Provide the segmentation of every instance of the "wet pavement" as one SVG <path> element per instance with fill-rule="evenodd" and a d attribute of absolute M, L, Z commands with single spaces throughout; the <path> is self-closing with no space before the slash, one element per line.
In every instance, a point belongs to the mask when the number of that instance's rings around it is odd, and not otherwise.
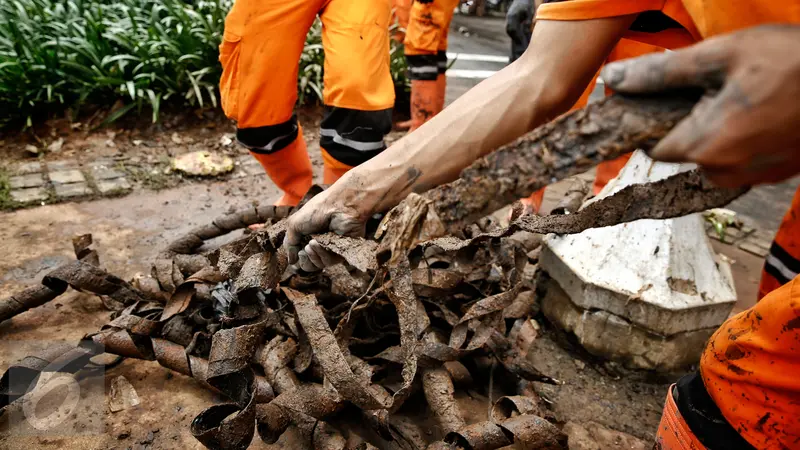
<path fill-rule="evenodd" d="M 447 73 L 447 83 L 446 102 L 449 104 L 496 71 L 500 70 L 507 65 L 511 42 L 505 31 L 505 19 L 498 16 L 485 17 L 481 18 L 456 14 L 453 19 L 448 40 L 448 58 L 451 65 Z"/>

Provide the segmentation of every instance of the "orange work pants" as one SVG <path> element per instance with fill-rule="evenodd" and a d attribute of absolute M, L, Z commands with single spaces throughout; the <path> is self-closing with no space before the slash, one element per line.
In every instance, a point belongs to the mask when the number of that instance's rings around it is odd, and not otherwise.
<path fill-rule="evenodd" d="M 800 273 L 800 187 L 796 192 L 790 209 L 786 214 L 767 256 L 759 288 L 759 299 L 792 280 Z"/>
<path fill-rule="evenodd" d="M 300 192 L 299 185 L 310 186 L 310 166 L 297 119 L 293 112 L 297 100 L 298 66 L 308 31 L 318 15 L 322 23 L 322 42 L 325 54 L 323 98 L 325 113 L 320 132 L 320 144 L 326 164 L 341 172 L 373 157 L 385 149 L 384 137 L 391 129 L 391 111 L 394 101 L 394 86 L 390 74 L 389 25 L 392 0 L 237 0 L 226 19 L 220 58 L 223 68 L 220 86 L 222 106 L 227 116 L 237 121 L 237 138 L 262 163 L 272 179 L 285 191 Z M 290 177 L 287 172 L 299 172 Z"/>
<path fill-rule="evenodd" d="M 437 0 L 423 1 L 417 0 L 411 5 L 404 43 L 409 69 L 409 77 L 413 80 L 436 80 L 439 75 L 444 73 L 447 67 L 446 49 L 447 51 L 449 29 L 455 7 L 459 4 L 459 0 Z M 401 0 L 395 0 L 399 3 L 408 4 Z"/>
<path fill-rule="evenodd" d="M 399 42 L 404 42 L 410 19 L 411 8 L 414 0 L 393 0 L 393 14 L 395 22 L 400 29 L 395 30 L 393 37 Z"/>

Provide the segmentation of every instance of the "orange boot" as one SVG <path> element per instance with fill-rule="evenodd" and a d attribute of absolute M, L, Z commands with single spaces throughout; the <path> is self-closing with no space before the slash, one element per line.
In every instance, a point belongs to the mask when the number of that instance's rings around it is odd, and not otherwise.
<path fill-rule="evenodd" d="M 251 152 L 254 157 L 259 161 L 272 181 L 285 193 L 274 205 L 279 206 L 296 206 L 312 185 L 313 174 L 310 160 L 301 129 L 295 141 L 288 146 L 276 152 L 268 154 Z"/>
<path fill-rule="evenodd" d="M 437 114 L 443 110 L 445 106 L 446 92 L 446 88 L 447 84 L 446 79 L 446 74 L 440 73 L 437 77 L 436 84 L 437 92 L 437 96 L 436 98 L 437 102 L 437 106 L 434 115 Z"/>
<path fill-rule="evenodd" d="M 410 131 L 414 131 L 428 121 L 437 113 L 438 101 L 438 89 L 436 80 L 412 80 L 411 89 L 411 115 L 412 125 Z"/>
<path fill-rule="evenodd" d="M 323 148 L 321 151 L 324 163 L 323 178 L 323 183 L 327 185 L 333 184 L 348 171 L 354 167 L 342 163 L 334 158 L 326 151 Z"/>

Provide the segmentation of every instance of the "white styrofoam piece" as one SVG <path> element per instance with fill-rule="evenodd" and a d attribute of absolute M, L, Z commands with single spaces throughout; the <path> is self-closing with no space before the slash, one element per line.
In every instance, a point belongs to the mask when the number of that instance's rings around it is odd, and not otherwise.
<path fill-rule="evenodd" d="M 701 216 L 697 214 L 680 218 L 664 220 L 643 220 L 615 226 L 588 230 L 577 235 L 547 236 L 539 265 L 554 278 L 578 307 L 588 310 L 604 310 L 664 336 L 717 326 L 725 320 L 737 299 L 729 266 L 716 256 L 706 236 Z M 635 153 L 616 179 L 611 181 L 597 198 L 606 197 L 629 185 L 655 181 L 691 168 L 693 166 L 654 162 L 641 151 Z"/>

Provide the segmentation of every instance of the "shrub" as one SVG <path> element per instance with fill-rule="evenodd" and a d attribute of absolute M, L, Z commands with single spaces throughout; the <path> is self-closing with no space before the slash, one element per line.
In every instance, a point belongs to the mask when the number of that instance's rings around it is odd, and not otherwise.
<path fill-rule="evenodd" d="M 4 0 L 0 5 L 0 111 L 0 125 L 22 121 L 29 127 L 35 117 L 72 108 L 74 112 L 86 105 L 110 105 L 121 99 L 125 105 L 109 115 L 107 121 L 112 121 L 133 110 L 151 112 L 153 121 L 157 120 L 162 106 L 165 102 L 192 107 L 216 107 L 218 103 L 218 85 L 221 69 L 217 58 L 225 17 L 234 0 Z M 321 97 L 323 51 L 321 45 L 321 26 L 317 21 L 308 34 L 306 47 L 302 56 L 298 84 L 299 101 L 305 103 L 318 101 Z M 400 47 L 392 45 L 392 69 L 397 83 L 405 84 L 405 64 Z"/>

